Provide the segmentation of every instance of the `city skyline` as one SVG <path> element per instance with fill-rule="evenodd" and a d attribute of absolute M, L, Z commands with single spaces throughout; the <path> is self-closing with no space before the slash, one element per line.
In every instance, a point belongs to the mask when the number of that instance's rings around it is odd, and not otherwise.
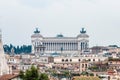
<path fill-rule="evenodd" d="M 34 1 L 30 0 L 23 1 L 25 0 L 13 0 L 11 1 L 7 0 L 3 0 L 5 1 L 0 0 L 0 10 L 1 8 L 0 15 L 0 28 L 2 29 L 3 39 L 4 44 L 9 44 L 11 43 L 15 45 L 31 44 L 31 36 L 37 26 L 40 30 L 42 35 L 45 36 L 49 37 L 55 36 L 60 33 L 61 33 L 65 36 L 70 37 L 74 37 L 78 35 L 83 27 L 87 30 L 87 33 L 90 37 L 90 46 L 94 46 L 98 45 L 102 46 L 112 45 L 110 44 L 120 45 L 120 36 L 119 38 L 120 30 L 119 32 L 120 26 L 120 22 L 119 24 L 120 18 L 120 13 L 119 9 L 120 5 L 120 1 L 118 0 L 99 0 L 101 1 L 93 0 L 60 0 L 62 1 L 54 0 L 50 0 L 52 1 L 46 0 L 38 0 Z"/>

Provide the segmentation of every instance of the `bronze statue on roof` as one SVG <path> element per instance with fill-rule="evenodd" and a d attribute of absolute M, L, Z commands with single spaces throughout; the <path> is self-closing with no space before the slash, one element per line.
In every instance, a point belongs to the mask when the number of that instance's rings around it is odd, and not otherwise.
<path fill-rule="evenodd" d="M 82 30 L 81 29 L 80 33 L 86 33 L 85 29 L 83 27 Z"/>
<path fill-rule="evenodd" d="M 37 27 L 35 31 L 33 32 L 35 33 L 40 33 L 40 32 Z"/>

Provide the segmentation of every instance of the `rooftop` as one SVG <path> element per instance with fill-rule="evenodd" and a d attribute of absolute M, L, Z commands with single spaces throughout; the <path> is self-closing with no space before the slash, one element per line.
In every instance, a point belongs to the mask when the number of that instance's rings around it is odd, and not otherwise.
<path fill-rule="evenodd" d="M 6 74 L 2 76 L 1 75 L 0 80 L 10 80 L 14 78 L 20 76 L 17 74 Z"/>
<path fill-rule="evenodd" d="M 100 80 L 100 78 L 92 76 L 76 76 L 78 77 L 74 77 L 73 80 Z"/>

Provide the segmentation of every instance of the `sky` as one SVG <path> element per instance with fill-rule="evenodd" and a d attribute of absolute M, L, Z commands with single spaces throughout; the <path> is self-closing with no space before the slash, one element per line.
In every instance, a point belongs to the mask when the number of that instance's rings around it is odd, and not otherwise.
<path fill-rule="evenodd" d="M 51 37 L 55 36 L 60 33 L 67 37 L 76 37 L 80 32 L 81 28 L 83 28 L 83 27 L 87 30 L 87 34 L 91 37 L 89 38 L 90 42 L 90 46 L 103 46 L 112 45 L 114 44 L 120 46 L 120 36 L 119 38 L 120 30 L 120 0 L 0 0 L 0 28 L 2 29 L 3 43 L 6 44 L 20 45 L 27 44 L 25 45 L 31 44 L 31 36 L 36 27 L 40 29 L 41 34 L 45 37 Z"/>

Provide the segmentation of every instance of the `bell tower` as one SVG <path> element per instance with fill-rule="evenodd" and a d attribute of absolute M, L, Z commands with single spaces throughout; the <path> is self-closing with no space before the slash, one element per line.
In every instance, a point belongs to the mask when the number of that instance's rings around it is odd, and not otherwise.
<path fill-rule="evenodd" d="M 10 70 L 9 72 L 9 69 L 6 58 L 5 57 L 3 46 L 2 41 L 2 33 L 0 29 L 0 75 L 9 74 Z"/>

